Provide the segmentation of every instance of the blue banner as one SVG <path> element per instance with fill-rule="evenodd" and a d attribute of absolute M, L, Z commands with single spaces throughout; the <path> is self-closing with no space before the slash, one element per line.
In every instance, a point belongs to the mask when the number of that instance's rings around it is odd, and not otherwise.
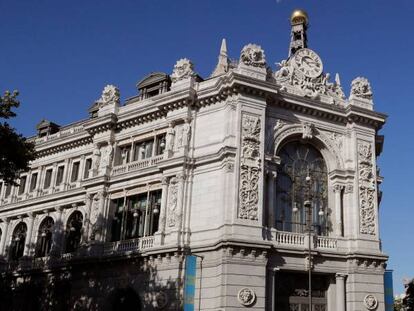
<path fill-rule="evenodd" d="M 195 286 L 196 276 L 196 268 L 197 258 L 196 256 L 188 255 L 190 256 L 186 256 L 185 263 L 184 287 L 184 311 L 194 311 Z"/>
<path fill-rule="evenodd" d="M 385 305 L 385 311 L 393 311 L 394 309 L 394 302 L 393 283 L 393 274 L 392 276 L 393 271 L 391 270 L 386 270 L 384 274 L 384 285 Z"/>

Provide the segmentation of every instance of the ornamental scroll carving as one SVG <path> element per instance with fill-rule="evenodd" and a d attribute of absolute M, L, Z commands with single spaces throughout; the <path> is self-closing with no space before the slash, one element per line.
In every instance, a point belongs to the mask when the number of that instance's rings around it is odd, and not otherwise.
<path fill-rule="evenodd" d="M 371 87 L 369 81 L 365 78 L 361 77 L 357 77 L 352 81 L 351 86 L 351 95 L 355 96 L 356 97 L 366 99 L 368 100 L 372 100 L 372 92 Z"/>
<path fill-rule="evenodd" d="M 259 46 L 255 44 L 249 44 L 245 46 L 244 46 L 241 52 L 240 58 L 240 62 L 248 66 L 263 68 L 266 66 L 265 55 L 263 49 Z"/>
<path fill-rule="evenodd" d="M 372 147 L 370 143 L 364 142 L 358 143 L 358 165 L 359 173 L 360 215 L 360 232 L 364 234 L 375 235 L 376 228 L 375 219 L 375 180 L 373 171 L 372 156 Z"/>
<path fill-rule="evenodd" d="M 178 181 L 175 177 L 171 179 L 168 192 L 167 219 L 167 223 L 168 227 L 174 227 L 177 225 L 178 221 Z"/>
<path fill-rule="evenodd" d="M 240 173 L 240 189 L 239 193 L 240 204 L 238 217 L 242 219 L 258 220 L 258 199 L 259 193 L 258 188 L 260 173 L 260 143 L 261 121 L 259 117 L 245 114 L 242 117 L 242 127 Z"/>
<path fill-rule="evenodd" d="M 292 92 L 292 88 L 297 91 L 296 94 L 317 99 L 320 95 L 325 95 L 337 100 L 341 100 L 345 99 L 345 96 L 341 86 L 339 75 L 336 73 L 334 82 L 330 82 L 331 74 L 322 72 L 323 66 L 321 59 L 315 52 L 309 49 L 300 49 L 295 55 L 295 56 L 287 60 L 283 60 L 277 64 L 280 68 L 274 75 L 276 83 L 281 85 L 281 90 Z"/>
<path fill-rule="evenodd" d="M 194 67 L 193 63 L 188 59 L 184 58 L 177 61 L 174 67 L 173 72 L 171 75 L 172 82 L 175 83 L 181 80 L 189 78 L 195 76 Z"/>
<path fill-rule="evenodd" d="M 103 107 L 112 103 L 119 105 L 120 103 L 120 92 L 118 88 L 116 86 L 112 85 L 106 85 L 103 90 L 101 97 L 95 102 L 97 103 L 99 108 Z"/>

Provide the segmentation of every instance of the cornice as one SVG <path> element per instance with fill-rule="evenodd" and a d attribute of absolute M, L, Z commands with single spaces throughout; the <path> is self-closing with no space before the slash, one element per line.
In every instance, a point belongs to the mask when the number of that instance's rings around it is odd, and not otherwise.
<path fill-rule="evenodd" d="M 118 118 L 116 114 L 112 113 L 107 115 L 89 120 L 84 125 L 84 129 L 91 135 L 102 132 L 112 129 L 116 125 Z"/>
<path fill-rule="evenodd" d="M 52 146 L 46 147 L 48 146 L 44 146 L 47 148 L 40 148 L 36 150 L 36 158 L 40 158 L 49 155 L 57 153 L 71 149 L 84 145 L 91 144 L 92 142 L 92 137 L 88 136 L 86 137 L 78 138 L 78 139 L 66 142 L 59 142 L 57 141 L 53 142 Z"/>

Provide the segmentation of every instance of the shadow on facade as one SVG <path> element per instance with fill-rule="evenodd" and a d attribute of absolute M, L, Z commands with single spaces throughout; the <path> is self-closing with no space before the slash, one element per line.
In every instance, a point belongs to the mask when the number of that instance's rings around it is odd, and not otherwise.
<path fill-rule="evenodd" d="M 127 254 L 121 253 L 103 256 L 103 243 L 98 241 L 92 241 L 82 244 L 74 253 L 61 255 L 59 250 L 65 248 L 63 225 L 56 223 L 56 230 L 54 234 L 57 238 L 53 243 L 49 256 L 35 258 L 37 243 L 30 245 L 33 255 L 23 256 L 17 260 L 10 260 L 10 245 L 6 251 L 7 257 L 1 259 L 0 269 L 0 296 L 2 300 L 0 306 L 0 311 L 40 311 L 47 310 L 66 311 L 101 310 L 105 311 L 152 310 L 163 308 L 165 310 L 179 310 L 181 306 L 181 291 L 182 255 L 176 255 L 169 259 L 177 277 L 165 276 L 171 274 L 159 273 L 158 266 L 166 258 L 143 256 L 138 252 Z M 100 234 L 99 230 L 94 232 L 96 236 Z"/>

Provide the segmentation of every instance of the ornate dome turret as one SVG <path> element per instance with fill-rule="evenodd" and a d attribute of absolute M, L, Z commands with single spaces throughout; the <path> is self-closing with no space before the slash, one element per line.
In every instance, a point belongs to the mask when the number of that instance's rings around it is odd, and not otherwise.
<path fill-rule="evenodd" d="M 290 20 L 291 21 L 291 25 L 301 24 L 305 24 L 305 26 L 307 26 L 309 21 L 306 11 L 299 9 L 297 9 L 292 12 Z"/>

